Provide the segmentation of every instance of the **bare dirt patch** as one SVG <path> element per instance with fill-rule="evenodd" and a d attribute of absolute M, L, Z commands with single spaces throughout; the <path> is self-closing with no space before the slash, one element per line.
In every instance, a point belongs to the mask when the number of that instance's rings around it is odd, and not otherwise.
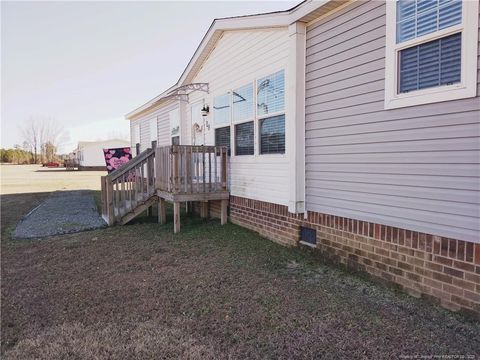
<path fill-rule="evenodd" d="M 356 276 L 323 264 L 316 254 L 304 250 L 283 248 L 235 225 L 220 226 L 217 221 L 205 221 L 195 218 L 182 219 L 182 233 L 173 236 L 170 215 L 169 224 L 161 226 L 146 218 L 140 218 L 135 224 L 18 243 L 9 239 L 9 232 L 2 227 L 2 357 L 8 359 L 36 358 L 41 359 L 109 358 L 140 359 L 163 358 L 217 359 L 233 358 L 244 359 L 345 358 L 390 359 L 406 355 L 480 354 L 480 323 L 449 312 L 429 303 L 372 283 Z M 8 230 L 28 209 L 28 196 L 33 206 L 44 194 L 12 195 L 2 202 L 2 220 Z"/>
<path fill-rule="evenodd" d="M 0 164 L 1 182 L 0 194 L 30 193 L 49 192 L 67 190 L 80 190 L 84 189 L 95 190 L 100 190 L 100 176 L 106 175 L 106 171 L 68 171 L 63 168 L 50 169 L 39 165 L 18 165 Z"/>

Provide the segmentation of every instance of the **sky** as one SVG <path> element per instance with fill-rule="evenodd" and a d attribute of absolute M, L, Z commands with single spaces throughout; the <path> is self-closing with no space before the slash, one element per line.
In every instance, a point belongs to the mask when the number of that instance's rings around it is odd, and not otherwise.
<path fill-rule="evenodd" d="M 129 124 L 124 115 L 146 102 L 176 83 L 214 18 L 243 15 L 290 9 L 300 1 L 259 1 L 255 2 L 239 1 L 170 1 L 143 2 L 139 1 L 65 2 L 1 2 L 1 147 L 11 147 L 15 144 L 22 144 L 21 128 L 28 119 L 53 118 L 65 129 L 59 152 L 66 153 L 74 149 L 79 140 L 90 141 L 118 137 L 129 138 Z"/>

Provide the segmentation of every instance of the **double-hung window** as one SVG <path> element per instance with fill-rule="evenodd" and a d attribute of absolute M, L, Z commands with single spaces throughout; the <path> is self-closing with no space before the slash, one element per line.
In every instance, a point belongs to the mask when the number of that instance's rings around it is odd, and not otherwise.
<path fill-rule="evenodd" d="M 387 2 L 386 64 L 385 71 L 385 105 L 386 109 L 446 101 L 476 96 L 478 29 L 478 2 L 466 0 L 399 0 Z"/>
<path fill-rule="evenodd" d="M 223 146 L 227 148 L 228 153 L 229 155 L 231 151 L 230 148 L 230 125 L 228 125 L 228 126 L 216 128 L 215 131 L 215 146 Z"/>
<path fill-rule="evenodd" d="M 232 91 L 233 120 L 234 124 L 235 150 L 235 155 L 254 155 L 255 151 L 254 142 L 255 144 L 254 123 L 254 99 L 253 101 L 254 88 L 253 83 L 249 83 Z"/>
<path fill-rule="evenodd" d="M 223 95 L 216 96 L 213 101 L 213 114 L 215 130 L 215 145 L 220 146 L 227 146 L 230 151 L 230 138 L 233 142 L 231 147 L 234 156 L 273 154 L 285 154 L 285 71 L 281 70 L 234 89 Z"/>
<path fill-rule="evenodd" d="M 285 78 L 284 69 L 279 72 L 257 80 L 257 116 L 259 120 L 259 132 L 260 154 L 281 154 L 285 153 Z"/>
<path fill-rule="evenodd" d="M 213 111 L 214 125 L 226 124 L 230 124 L 231 116 L 230 102 L 230 98 L 229 94 L 224 94 L 214 98 Z"/>

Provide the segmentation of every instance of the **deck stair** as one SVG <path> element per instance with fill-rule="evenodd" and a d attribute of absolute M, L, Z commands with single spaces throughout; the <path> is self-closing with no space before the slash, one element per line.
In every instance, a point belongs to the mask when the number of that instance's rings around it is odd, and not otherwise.
<path fill-rule="evenodd" d="M 205 214 L 208 201 L 217 200 L 221 201 L 221 220 L 222 224 L 226 223 L 229 194 L 228 185 L 228 155 L 226 147 L 177 145 L 158 147 L 152 142 L 152 147 L 144 151 L 130 161 L 106 176 L 101 177 L 102 201 L 102 216 L 109 225 L 119 224 L 124 225 L 145 211 L 151 211 L 157 203 L 158 209 L 158 218 L 160 223 L 165 223 L 166 219 L 165 208 L 165 201 L 172 202 L 174 206 L 174 232 L 180 232 L 180 203 L 200 202 L 201 213 Z"/>

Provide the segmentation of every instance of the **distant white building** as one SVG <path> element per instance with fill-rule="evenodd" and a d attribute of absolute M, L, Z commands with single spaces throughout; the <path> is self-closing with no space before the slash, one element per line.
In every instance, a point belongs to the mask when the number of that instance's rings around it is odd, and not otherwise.
<path fill-rule="evenodd" d="M 91 141 L 82 141 L 78 143 L 77 149 L 74 150 L 74 155 L 78 163 L 79 170 L 106 170 L 106 166 L 104 156 L 103 149 L 110 148 L 130 148 L 130 142 L 126 140 L 118 139 L 111 139 L 113 140 Z"/>

